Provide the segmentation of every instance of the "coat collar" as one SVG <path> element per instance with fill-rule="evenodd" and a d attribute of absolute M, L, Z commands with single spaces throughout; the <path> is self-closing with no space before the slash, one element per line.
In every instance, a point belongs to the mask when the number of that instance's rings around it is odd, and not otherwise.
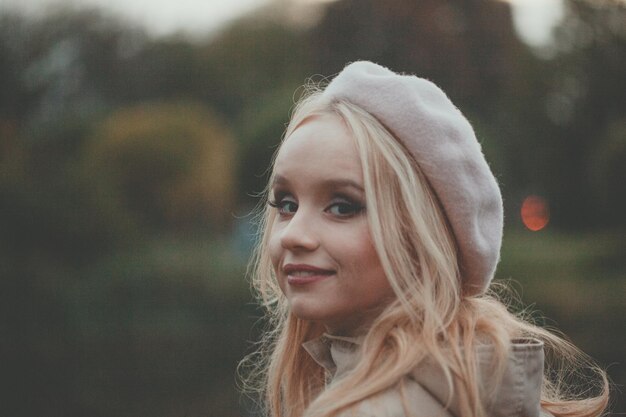
<path fill-rule="evenodd" d="M 528 338 L 511 340 L 509 360 L 493 401 L 487 405 L 490 415 L 495 417 L 508 416 L 540 416 L 540 400 L 544 360 L 543 343 L 537 339 Z M 347 337 L 324 334 L 322 336 L 304 343 L 303 347 L 316 362 L 330 372 L 332 376 L 331 381 L 341 377 L 357 365 L 360 348 L 364 337 Z M 450 400 L 449 410 L 455 416 L 461 415 L 456 397 L 449 398 L 450 392 L 441 369 L 429 361 L 426 361 L 408 373 L 408 377 L 414 380 L 432 395 L 440 404 L 445 405 Z M 479 366 L 479 376 L 482 381 L 489 378 L 492 372 L 490 364 L 494 349 L 488 345 L 483 345 L 476 348 L 476 355 Z"/>
<path fill-rule="evenodd" d="M 358 362 L 359 348 L 364 337 L 353 337 L 337 336 L 325 333 L 322 336 L 304 343 L 302 346 L 317 363 L 331 373 L 333 379 L 341 377 L 345 373 L 354 368 Z"/>

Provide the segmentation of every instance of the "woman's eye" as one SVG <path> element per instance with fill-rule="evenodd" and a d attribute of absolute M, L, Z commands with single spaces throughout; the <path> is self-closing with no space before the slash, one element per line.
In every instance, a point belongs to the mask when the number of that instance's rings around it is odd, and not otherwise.
<path fill-rule="evenodd" d="M 346 217 L 354 215 L 358 213 L 363 210 L 363 207 L 357 204 L 344 202 L 335 203 L 328 207 L 327 211 L 332 214 L 336 216 L 342 217 Z"/>
<path fill-rule="evenodd" d="M 269 200 L 268 204 L 273 207 L 277 209 L 280 214 L 292 214 L 296 212 L 298 207 L 296 203 L 293 201 L 284 199 L 282 200 L 274 202 L 270 201 Z"/>
<path fill-rule="evenodd" d="M 281 213 L 290 214 L 295 213 L 297 210 L 297 205 L 294 201 L 285 200 L 279 203 L 279 210 Z"/>

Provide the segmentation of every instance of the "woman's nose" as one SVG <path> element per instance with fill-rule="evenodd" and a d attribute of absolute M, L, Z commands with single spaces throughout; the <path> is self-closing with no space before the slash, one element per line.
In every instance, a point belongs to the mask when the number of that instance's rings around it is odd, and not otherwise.
<path fill-rule="evenodd" d="M 289 222 L 282 231 L 281 244 L 283 248 L 291 250 L 304 250 L 311 251 L 317 249 L 319 246 L 319 240 L 312 220 L 310 216 L 308 216 L 304 210 L 299 209 L 289 221 Z"/>

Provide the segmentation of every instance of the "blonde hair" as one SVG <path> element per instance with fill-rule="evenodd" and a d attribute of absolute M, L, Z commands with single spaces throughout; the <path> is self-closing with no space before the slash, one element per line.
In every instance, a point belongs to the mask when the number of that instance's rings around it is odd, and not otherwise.
<path fill-rule="evenodd" d="M 325 99 L 320 90 L 314 88 L 297 104 L 285 133 L 285 139 L 309 116 L 321 114 L 335 114 L 342 119 L 353 137 L 362 164 L 368 221 L 371 237 L 388 280 L 396 296 L 369 327 L 362 346 L 360 359 L 354 370 L 330 386 L 325 387 L 326 373 L 302 348 L 300 344 L 322 334 L 324 330 L 319 324 L 302 320 L 290 314 L 287 302 L 278 285 L 268 253 L 269 231 L 274 220 L 274 212 L 268 208 L 260 213 L 261 236 L 249 269 L 254 288 L 266 313 L 268 326 L 258 351 L 239 364 L 247 371 L 245 388 L 261 393 L 264 408 L 270 417 L 330 417 L 370 397 L 402 382 L 406 373 L 428 358 L 442 369 L 450 391 L 454 391 L 464 416 L 485 417 L 484 400 L 492 396 L 506 364 L 511 339 L 530 336 L 544 341 L 549 355 L 573 364 L 570 369 L 591 369 L 599 374 L 599 395 L 581 399 L 565 389 L 568 372 L 564 367 L 554 378 L 554 369 L 546 368 L 541 405 L 557 416 L 598 416 L 606 408 L 608 400 L 608 384 L 605 373 L 570 343 L 510 313 L 504 304 L 493 295 L 465 296 L 463 292 L 454 239 L 437 199 L 420 169 L 411 156 L 383 125 L 367 112 L 347 101 Z M 476 356 L 463 352 L 474 352 L 477 345 L 486 343 L 494 346 L 495 376 L 486 385 L 479 383 Z"/>

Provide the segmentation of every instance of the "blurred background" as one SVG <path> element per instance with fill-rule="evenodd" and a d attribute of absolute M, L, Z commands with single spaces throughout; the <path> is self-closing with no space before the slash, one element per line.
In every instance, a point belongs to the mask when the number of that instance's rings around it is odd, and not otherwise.
<path fill-rule="evenodd" d="M 298 87 L 314 74 L 315 81 L 339 72 L 347 62 L 366 58 L 400 71 L 416 73 L 439 84 L 471 120 L 504 192 L 506 211 L 505 241 L 497 278 L 510 281 L 526 303 L 546 317 L 539 322 L 563 330 L 573 342 L 599 361 L 622 392 L 626 379 L 626 5 L 624 1 L 594 0 L 384 0 L 108 1 L 0 0 L 0 373 L 4 386 L 0 395 L 1 416 L 193 417 L 253 415 L 236 389 L 235 367 L 257 337 L 259 313 L 250 295 L 244 271 L 255 236 L 250 214 L 267 179 L 266 169 L 283 130 Z M 624 393 L 613 392 L 613 413 L 626 412 Z"/>

